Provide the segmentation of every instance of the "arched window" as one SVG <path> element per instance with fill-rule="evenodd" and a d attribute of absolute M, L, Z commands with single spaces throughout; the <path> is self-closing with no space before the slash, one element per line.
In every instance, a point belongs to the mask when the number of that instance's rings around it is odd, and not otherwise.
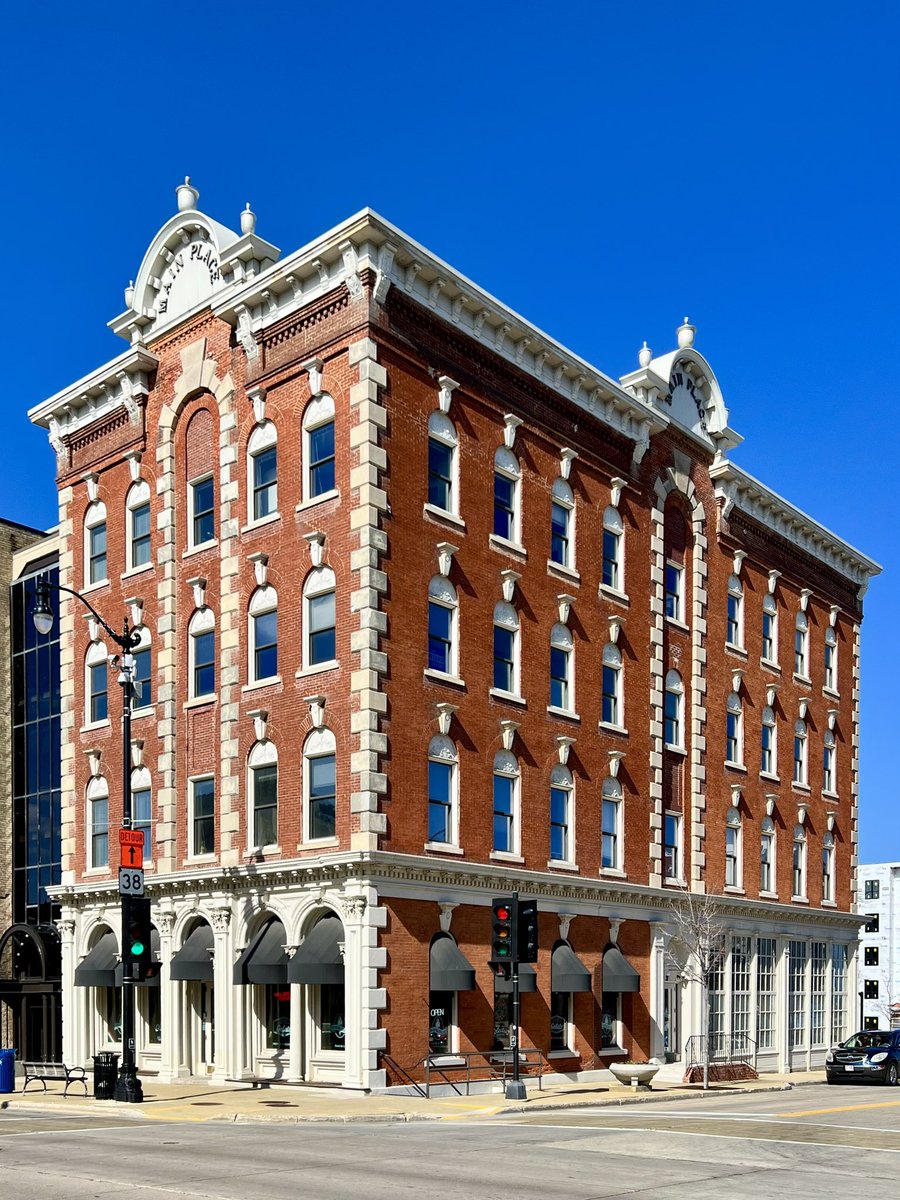
<path fill-rule="evenodd" d="M 806 834 L 803 826 L 798 824 L 794 829 L 792 852 L 792 898 L 807 898 L 806 884 L 807 846 Z"/>
<path fill-rule="evenodd" d="M 191 698 L 196 698 L 214 695 L 216 687 L 215 652 L 215 618 L 209 606 L 195 611 L 189 625 L 189 693 Z"/>
<path fill-rule="evenodd" d="M 441 511 L 457 515 L 459 510 L 458 483 L 458 439 L 455 425 L 444 412 L 435 411 L 430 414 L 428 421 L 428 503 Z"/>
<path fill-rule="evenodd" d="M 605 870 L 614 870 L 619 871 L 623 869 L 623 789 L 619 780 L 610 776 L 604 779 L 601 788 L 601 868 Z"/>
<path fill-rule="evenodd" d="M 793 755 L 793 782 L 804 786 L 808 785 L 808 742 L 807 727 L 804 720 L 800 719 L 795 723 L 794 732 Z"/>
<path fill-rule="evenodd" d="M 728 644 L 739 648 L 743 648 L 743 588 L 740 580 L 737 575 L 732 574 L 729 579 L 728 586 L 727 613 L 727 628 L 726 639 Z"/>
<path fill-rule="evenodd" d="M 733 805 L 729 810 L 726 821 L 725 868 L 725 885 L 731 887 L 738 888 L 742 887 L 742 821 L 740 811 Z"/>
<path fill-rule="evenodd" d="M 825 731 L 823 742 L 823 777 L 822 788 L 824 793 L 835 794 L 837 790 L 836 773 L 836 740 L 834 732 L 829 729 Z"/>
<path fill-rule="evenodd" d="M 151 496 L 149 484 L 144 480 L 138 480 L 130 487 L 126 500 L 126 559 L 128 569 L 133 571 L 150 564 L 152 551 L 151 542 Z"/>
<path fill-rule="evenodd" d="M 248 501 L 248 520 L 252 523 L 277 514 L 278 508 L 277 485 L 277 431 L 274 422 L 268 420 L 255 426 L 248 441 L 247 457 Z"/>
<path fill-rule="evenodd" d="M 324 728 L 310 734 L 303 747 L 304 841 L 309 842 L 336 838 L 336 741 L 331 730 Z"/>
<path fill-rule="evenodd" d="M 834 879 L 834 863 L 835 847 L 834 836 L 829 830 L 823 835 L 822 850 L 822 902 L 833 902 L 835 898 Z"/>
<path fill-rule="evenodd" d="M 429 583 L 428 610 L 428 669 L 454 677 L 458 675 L 458 614 L 456 589 L 446 576 L 434 576 Z"/>
<path fill-rule="evenodd" d="M 307 578 L 303 588 L 304 610 L 304 668 L 336 663 L 336 580 L 334 572 L 328 567 L 322 566 L 313 570 Z"/>
<path fill-rule="evenodd" d="M 777 601 L 772 593 L 767 593 L 763 599 L 762 620 L 762 658 L 767 662 L 777 665 L 778 659 Z"/>
<path fill-rule="evenodd" d="M 678 749 L 684 749 L 683 711 L 684 687 L 680 674 L 674 670 L 668 670 L 665 679 L 664 720 L 664 737 L 666 746 Z"/>
<path fill-rule="evenodd" d="M 760 863 L 760 893 L 775 894 L 775 824 L 771 817 L 767 816 L 761 822 Z"/>
<path fill-rule="evenodd" d="M 795 624 L 794 662 L 794 674 L 806 678 L 808 674 L 808 640 L 809 632 L 808 619 L 803 611 L 797 613 Z"/>
<path fill-rule="evenodd" d="M 574 570 L 575 565 L 574 544 L 574 528 L 575 518 L 574 495 L 571 487 L 565 479 L 557 477 L 552 485 L 551 502 L 551 562 L 568 569 Z"/>
<path fill-rule="evenodd" d="M 624 591 L 624 527 L 620 512 L 616 507 L 609 506 L 604 510 L 602 541 L 602 570 L 601 581 L 604 586 L 620 592 Z"/>
<path fill-rule="evenodd" d="M 772 707 L 765 706 L 762 713 L 761 738 L 761 773 L 772 776 L 777 776 L 777 730 L 775 713 Z"/>
<path fill-rule="evenodd" d="M 838 648 L 836 631 L 832 626 L 828 626 L 825 631 L 824 640 L 824 688 L 832 692 L 837 692 L 837 656 Z"/>
<path fill-rule="evenodd" d="M 615 644 L 609 642 L 604 648 L 602 656 L 602 696 L 601 719 L 604 724 L 620 727 L 624 726 L 622 654 Z"/>
<path fill-rule="evenodd" d="M 518 695 L 520 685 L 519 618 L 511 604 L 501 601 L 495 605 L 493 617 L 493 688 L 508 694 Z"/>
<path fill-rule="evenodd" d="M 108 721 L 108 661 L 106 644 L 98 640 L 90 643 L 85 660 L 86 724 L 92 724 Z"/>
<path fill-rule="evenodd" d="M 303 418 L 304 502 L 330 495 L 336 488 L 335 457 L 335 407 L 333 398 L 324 392 L 307 405 Z"/>
<path fill-rule="evenodd" d="M 494 756 L 493 773 L 493 851 L 507 854 L 519 854 L 519 769 L 517 760 L 510 752 L 500 751 Z"/>
<path fill-rule="evenodd" d="M 109 794 L 107 780 L 102 777 L 96 777 L 91 779 L 87 789 L 87 828 L 89 832 L 88 858 L 90 869 L 101 869 L 109 867 Z"/>
<path fill-rule="evenodd" d="M 256 588 L 251 598 L 249 608 L 249 651 L 248 678 L 251 683 L 278 678 L 278 633 L 277 592 L 270 586 Z"/>
<path fill-rule="evenodd" d="M 278 771 L 277 752 L 273 743 L 267 739 L 252 746 L 248 761 L 249 777 L 249 797 L 250 811 L 248 815 L 249 849 L 258 851 L 268 847 L 276 846 L 278 842 Z"/>
<path fill-rule="evenodd" d="M 143 852 L 145 860 L 153 860 L 151 775 L 146 766 L 134 769 L 131 776 L 132 808 L 132 828 L 142 832 L 144 836 Z"/>
<path fill-rule="evenodd" d="M 574 708 L 574 691 L 573 674 L 574 644 L 571 633 L 565 625 L 558 623 L 553 626 L 551 633 L 550 662 L 550 707 L 572 712 Z"/>
<path fill-rule="evenodd" d="M 726 716 L 726 759 L 729 763 L 743 765 L 743 714 L 741 700 L 737 693 L 733 692 L 727 697 Z"/>
<path fill-rule="evenodd" d="M 573 806 L 574 781 L 571 773 L 566 766 L 559 764 L 551 770 L 550 787 L 550 858 L 551 862 L 574 863 Z"/>
<path fill-rule="evenodd" d="M 138 645 L 132 650 L 134 691 L 133 710 L 136 714 L 153 708 L 153 685 L 151 634 L 145 625 L 135 630 L 139 637 Z"/>
<path fill-rule="evenodd" d="M 428 843 L 441 846 L 458 844 L 458 790 L 457 785 L 458 757 L 455 743 L 448 736 L 438 735 L 431 739 L 428 749 Z"/>
<path fill-rule="evenodd" d="M 494 506 L 493 535 L 518 545 L 521 539 L 521 473 L 518 461 L 512 451 L 505 446 L 497 449 L 494 459 Z"/>
<path fill-rule="evenodd" d="M 87 510 L 84 522 L 84 572 L 85 586 L 89 587 L 106 582 L 108 578 L 107 553 L 107 514 L 105 505 L 100 501 L 94 501 Z"/>

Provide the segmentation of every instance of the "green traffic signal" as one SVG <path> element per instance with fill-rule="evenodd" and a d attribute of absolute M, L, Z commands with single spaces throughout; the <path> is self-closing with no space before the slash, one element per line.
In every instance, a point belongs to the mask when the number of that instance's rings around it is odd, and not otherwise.
<path fill-rule="evenodd" d="M 141 956 L 144 952 L 144 946 L 142 942 L 138 941 L 134 941 L 131 945 L 131 955 L 136 958 Z"/>

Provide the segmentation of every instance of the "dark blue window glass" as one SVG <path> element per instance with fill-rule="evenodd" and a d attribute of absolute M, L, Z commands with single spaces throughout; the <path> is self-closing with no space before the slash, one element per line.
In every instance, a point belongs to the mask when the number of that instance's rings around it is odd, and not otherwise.
<path fill-rule="evenodd" d="M 494 775 L 493 798 L 493 847 L 495 851 L 514 852 L 514 781 L 510 776 Z"/>
<path fill-rule="evenodd" d="M 431 438 L 428 444 L 428 501 L 433 505 L 446 511 L 452 511 L 452 448 L 444 443 Z"/>
<path fill-rule="evenodd" d="M 428 668 L 452 674 L 452 609 L 430 601 L 428 615 Z"/>
<path fill-rule="evenodd" d="M 335 429 L 333 421 L 311 430 L 309 434 L 309 465 L 310 497 L 313 498 L 335 489 Z"/>
<path fill-rule="evenodd" d="M 214 630 L 194 636 L 194 682 L 193 695 L 196 697 L 213 694 L 215 690 L 215 637 Z"/>
<path fill-rule="evenodd" d="M 253 457 L 253 514 L 255 521 L 265 517 L 277 510 L 277 448 L 272 446 Z"/>
<path fill-rule="evenodd" d="M 214 482 L 212 478 L 208 478 L 191 484 L 193 505 L 192 544 L 199 545 L 215 538 L 214 507 Z"/>
<path fill-rule="evenodd" d="M 254 647 L 254 680 L 260 680 L 277 676 L 277 611 L 271 611 L 253 617 Z"/>
<path fill-rule="evenodd" d="M 510 541 L 515 539 L 515 510 L 514 506 L 515 492 L 515 482 L 508 477 L 499 473 L 494 474 L 494 514 L 493 533 Z"/>
<path fill-rule="evenodd" d="M 311 840 L 335 837 L 336 827 L 336 759 L 333 754 L 307 759 L 309 778 L 309 835 Z"/>
<path fill-rule="evenodd" d="M 153 704 L 152 689 L 151 656 L 151 649 L 147 647 L 134 652 L 134 681 L 136 685 L 133 708 L 138 709 L 147 707 Z"/>
<path fill-rule="evenodd" d="M 453 767 L 449 762 L 429 761 L 428 768 L 428 840 L 432 842 L 445 843 L 451 842 L 452 789 L 452 775 Z"/>

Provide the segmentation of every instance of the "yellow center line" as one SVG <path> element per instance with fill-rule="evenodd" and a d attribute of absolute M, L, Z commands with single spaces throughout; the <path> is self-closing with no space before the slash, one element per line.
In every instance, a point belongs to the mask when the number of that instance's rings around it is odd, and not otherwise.
<path fill-rule="evenodd" d="M 863 1110 L 868 1109 L 875 1109 L 900 1106 L 900 1100 L 822 1108 L 775 1114 L 771 1114 L 774 1118 L 806 1117 Z"/>

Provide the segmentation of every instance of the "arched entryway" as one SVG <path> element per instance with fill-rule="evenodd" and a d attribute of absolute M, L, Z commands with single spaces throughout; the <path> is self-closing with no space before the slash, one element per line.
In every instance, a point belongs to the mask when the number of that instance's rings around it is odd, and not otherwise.
<path fill-rule="evenodd" d="M 346 1053 L 346 995 L 344 953 L 344 929 L 340 918 L 334 912 L 318 916 L 308 928 L 306 935 L 288 964 L 287 974 L 290 984 L 302 985 L 301 1010 L 305 1015 L 301 1070 L 304 1078 L 322 1082 L 341 1082 L 345 1071 Z"/>
<path fill-rule="evenodd" d="M 180 949 L 173 954 L 169 968 L 170 979 L 180 985 L 177 990 L 176 1013 L 173 1047 L 176 1065 L 188 1074 L 203 1077 L 209 1075 L 214 1069 L 216 1049 L 214 990 L 214 937 L 212 929 L 207 921 L 199 919 L 186 927 Z"/>
<path fill-rule="evenodd" d="M 13 924 L 0 937 L 0 1045 L 16 1049 L 19 1059 L 56 1061 L 62 1057 L 61 1028 L 61 961 L 58 931 L 51 925 Z"/>

